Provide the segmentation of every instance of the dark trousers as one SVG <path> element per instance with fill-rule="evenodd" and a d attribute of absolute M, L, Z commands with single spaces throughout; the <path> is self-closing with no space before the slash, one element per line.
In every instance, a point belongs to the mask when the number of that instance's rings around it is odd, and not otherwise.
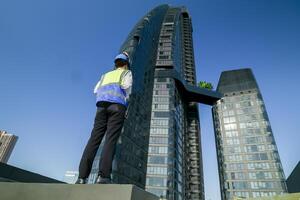
<path fill-rule="evenodd" d="M 99 175 L 105 178 L 109 178 L 112 170 L 112 164 L 113 158 L 115 154 L 115 147 L 120 134 L 121 133 L 125 117 L 126 107 L 122 105 L 118 104 L 110 103 L 105 102 L 104 104 L 100 104 L 97 110 L 95 118 L 94 125 L 91 135 L 83 153 L 80 163 L 79 168 L 79 178 L 87 178 L 90 174 L 94 158 L 105 134 L 106 136 L 105 143 L 103 147 L 100 161 L 99 166 Z"/>

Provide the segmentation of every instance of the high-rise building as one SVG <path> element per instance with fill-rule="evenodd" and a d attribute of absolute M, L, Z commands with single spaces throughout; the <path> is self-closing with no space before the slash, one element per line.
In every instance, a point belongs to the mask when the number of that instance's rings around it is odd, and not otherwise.
<path fill-rule="evenodd" d="M 141 187 L 159 196 L 163 199 L 174 200 L 204 199 L 204 188 L 201 149 L 199 116 L 197 102 L 213 105 L 220 98 L 220 94 L 197 87 L 193 48 L 191 19 L 185 7 L 170 7 L 166 4 L 153 9 L 140 20 L 131 32 L 120 50 L 129 52 L 131 60 L 131 68 L 133 75 L 133 85 L 128 115 L 124 128 L 117 146 L 115 159 L 113 165 L 113 181 L 117 183 L 131 183 Z M 94 182 L 98 171 L 98 166 L 100 159 L 101 145 L 94 162 L 89 182 Z"/>
<path fill-rule="evenodd" d="M 78 178 L 79 174 L 79 172 L 77 171 L 66 171 L 66 173 L 65 173 L 63 181 L 69 184 L 74 184 Z"/>
<path fill-rule="evenodd" d="M 286 181 L 287 187 L 289 193 L 300 193 L 300 160 L 289 176 Z"/>
<path fill-rule="evenodd" d="M 278 195 L 286 192 L 285 178 L 278 152 L 267 113 L 261 93 L 251 69 L 241 69 L 222 72 L 218 85 L 217 90 L 223 94 L 223 98 L 217 101 L 217 104 L 213 106 L 213 112 L 215 133 L 219 171 L 219 175 L 222 200 L 230 200 L 234 197 L 257 197 Z"/>
<path fill-rule="evenodd" d="M 15 145 L 17 141 L 18 137 L 5 131 L 0 130 L 0 162 L 7 163 Z"/>

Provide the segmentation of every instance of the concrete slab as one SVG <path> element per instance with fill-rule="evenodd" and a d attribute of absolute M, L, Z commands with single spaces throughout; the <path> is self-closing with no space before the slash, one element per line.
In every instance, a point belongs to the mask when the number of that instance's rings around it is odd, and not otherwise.
<path fill-rule="evenodd" d="M 97 185 L 95 184 L 82 185 L 64 184 L 29 183 L 1 182 L 0 187 L 1 200 L 20 200 L 18 199 L 27 200 L 159 200 L 158 197 L 133 185 L 106 184 Z"/>

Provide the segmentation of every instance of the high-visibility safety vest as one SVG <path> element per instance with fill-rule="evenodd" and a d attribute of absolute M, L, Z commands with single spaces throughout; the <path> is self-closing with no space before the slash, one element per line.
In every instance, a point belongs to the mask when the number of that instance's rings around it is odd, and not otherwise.
<path fill-rule="evenodd" d="M 127 106 L 126 97 L 126 91 L 121 86 L 123 76 L 130 70 L 121 69 L 117 69 L 104 74 L 99 85 L 97 89 L 96 96 L 97 94 L 97 102 L 102 101 L 108 102 L 117 103 Z"/>

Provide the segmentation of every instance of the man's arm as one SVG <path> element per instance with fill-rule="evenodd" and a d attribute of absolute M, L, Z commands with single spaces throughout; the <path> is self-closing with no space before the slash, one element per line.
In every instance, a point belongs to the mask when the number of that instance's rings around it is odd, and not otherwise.
<path fill-rule="evenodd" d="M 100 86 L 103 79 L 103 74 L 100 79 L 96 85 L 94 89 L 94 94 L 96 94 L 98 89 Z"/>
<path fill-rule="evenodd" d="M 130 93 L 131 95 L 132 83 L 132 74 L 130 70 L 128 70 L 124 75 L 124 77 L 122 79 L 121 86 L 124 90 L 125 88 L 126 94 L 126 100 L 130 99 L 129 98 Z"/>

